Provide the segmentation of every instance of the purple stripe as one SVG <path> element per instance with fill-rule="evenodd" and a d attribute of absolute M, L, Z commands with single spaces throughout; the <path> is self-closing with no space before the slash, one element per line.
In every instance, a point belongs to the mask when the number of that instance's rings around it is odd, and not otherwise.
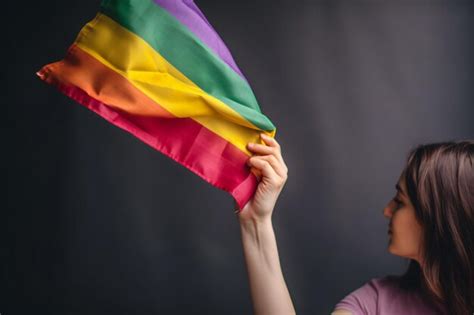
<path fill-rule="evenodd" d="M 153 0 L 156 3 L 167 11 L 183 24 L 197 37 L 204 43 L 230 67 L 245 80 L 246 79 L 236 64 L 230 52 L 223 41 L 197 6 L 193 0 Z"/>

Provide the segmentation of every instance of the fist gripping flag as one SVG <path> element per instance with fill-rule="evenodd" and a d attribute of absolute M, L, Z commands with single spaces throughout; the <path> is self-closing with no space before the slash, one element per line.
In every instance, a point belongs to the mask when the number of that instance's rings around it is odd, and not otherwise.
<path fill-rule="evenodd" d="M 129 132 L 139 139 L 187 168 L 211 184 L 230 193 L 241 210 L 254 193 L 259 181 L 246 164 L 247 159 L 253 154 L 245 148 L 248 142 L 261 142 L 259 135 L 262 131 L 273 138 L 277 129 L 262 112 L 248 82 L 237 66 L 225 44 L 199 9 L 192 0 L 103 0 L 95 18 L 84 26 L 62 60 L 45 66 L 36 73 L 44 81 L 55 86 L 62 92 L 115 125 Z"/>

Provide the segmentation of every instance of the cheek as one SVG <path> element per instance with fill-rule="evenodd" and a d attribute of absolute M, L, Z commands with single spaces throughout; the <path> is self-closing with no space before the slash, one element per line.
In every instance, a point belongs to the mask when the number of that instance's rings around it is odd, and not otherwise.
<path fill-rule="evenodd" d="M 392 227 L 393 233 L 391 239 L 391 248 L 394 254 L 412 258 L 417 257 L 419 251 L 421 239 L 421 234 L 422 230 L 415 217 L 413 211 L 405 210 L 403 209 L 396 212 L 392 218 Z"/>

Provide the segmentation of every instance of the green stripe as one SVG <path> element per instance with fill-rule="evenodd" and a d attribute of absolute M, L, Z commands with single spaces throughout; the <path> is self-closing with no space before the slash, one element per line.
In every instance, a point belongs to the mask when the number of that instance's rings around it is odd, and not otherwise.
<path fill-rule="evenodd" d="M 144 40 L 187 77 L 206 92 L 220 100 L 242 115 L 247 120 L 262 130 L 269 131 L 274 130 L 275 126 L 266 116 L 262 114 L 256 99 L 248 83 L 216 55 L 198 38 L 175 18 L 162 8 L 151 0 L 103 0 L 101 6 L 101 12 L 105 14 Z"/>

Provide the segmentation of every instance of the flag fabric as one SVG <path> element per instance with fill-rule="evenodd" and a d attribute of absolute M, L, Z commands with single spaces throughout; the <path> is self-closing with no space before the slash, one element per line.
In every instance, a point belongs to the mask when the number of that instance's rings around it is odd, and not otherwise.
<path fill-rule="evenodd" d="M 118 127 L 125 130 L 144 142 L 187 168 L 214 186 L 230 193 L 241 210 L 253 195 L 258 184 L 258 179 L 250 170 L 245 161 L 253 154 L 246 147 L 247 142 L 260 142 L 260 132 L 274 137 L 277 129 L 261 111 L 252 89 L 224 43 L 195 3 L 190 0 L 102 0 L 97 16 L 82 28 L 63 60 L 45 65 L 36 73 L 40 78 Z"/>

